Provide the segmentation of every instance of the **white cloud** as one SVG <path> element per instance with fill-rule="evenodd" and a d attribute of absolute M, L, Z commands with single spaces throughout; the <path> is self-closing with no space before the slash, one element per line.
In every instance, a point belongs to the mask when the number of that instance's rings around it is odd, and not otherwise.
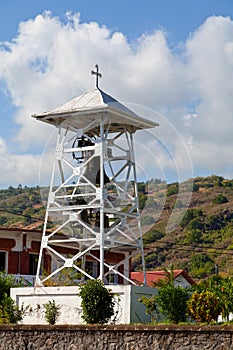
<path fill-rule="evenodd" d="M 24 154 L 20 155 L 13 154 L 8 151 L 8 148 L 4 140 L 0 137 L 0 165 L 1 163 L 0 181 L 1 187 L 7 187 L 11 185 L 15 185 L 16 186 L 20 184 L 26 185 L 37 185 L 39 181 L 39 170 L 40 156 L 36 156 L 28 154 Z"/>
<path fill-rule="evenodd" d="M 233 147 L 233 141 L 232 137 L 233 131 L 232 115 L 233 107 L 233 46 L 233 23 L 230 18 L 218 17 L 211 17 L 193 34 L 187 42 L 187 49 L 186 53 L 188 58 L 187 69 L 190 73 L 190 80 L 195 88 L 195 96 L 198 96 L 200 101 L 196 108 L 197 117 L 190 120 L 189 128 L 193 141 L 191 151 L 192 158 L 195 166 L 201 166 L 208 169 L 213 172 L 220 173 L 224 172 L 224 168 L 232 162 L 231 151 Z"/>
<path fill-rule="evenodd" d="M 222 118 L 223 123 L 228 121 L 231 114 L 232 100 L 233 86 L 232 82 L 233 72 L 233 61 L 229 59 L 230 53 L 233 58 L 233 51 L 232 47 L 233 39 L 233 23 L 229 18 L 217 17 L 212 17 L 207 20 L 197 31 L 187 43 L 187 53 L 189 60 L 187 67 L 191 73 L 192 81 L 200 98 L 200 104 L 197 109 L 205 115 L 202 118 L 204 123 L 210 123 L 210 127 L 213 125 L 215 130 L 220 131 L 213 124 Z M 228 131 L 224 127 L 224 133 Z M 222 117 L 223 111 L 225 115 Z"/>
<path fill-rule="evenodd" d="M 12 99 L 12 103 L 19 108 L 15 120 L 18 126 L 18 132 L 14 141 L 16 149 L 22 151 L 24 155 L 7 154 L 18 164 L 31 160 L 31 172 L 36 172 L 35 156 L 30 155 L 37 146 L 42 147 L 52 132 L 51 127 L 32 119 L 31 114 L 38 113 L 61 105 L 68 100 L 94 87 L 94 80 L 90 73 L 96 63 L 99 64 L 103 77 L 100 83 L 102 89 L 122 101 L 135 102 L 159 111 L 172 123 L 178 135 L 182 136 L 187 142 L 196 174 L 199 168 L 208 173 L 223 173 L 226 168 L 229 176 L 229 167 L 232 157 L 231 152 L 233 145 L 232 135 L 233 131 L 232 115 L 233 107 L 233 21 L 227 17 L 210 17 L 182 44 L 182 51 L 176 51 L 169 47 L 165 32 L 160 30 L 150 34 L 143 34 L 135 43 L 129 43 L 121 32 L 112 32 L 106 27 L 93 22 L 81 23 L 79 14 L 68 14 L 66 23 L 46 12 L 33 19 L 20 23 L 18 35 L 12 42 L 2 45 L 0 51 L 0 79 L 5 82 Z M 174 130 L 161 122 L 161 126 L 155 130 L 157 137 L 162 140 L 165 147 L 172 151 L 173 159 L 179 169 L 185 169 L 183 143 L 174 138 Z M 158 157 L 159 166 L 165 172 L 172 167 L 168 157 L 163 155 L 161 148 Z M 28 168 L 25 166 L 25 182 L 29 181 Z M 13 182 L 14 178 L 12 174 L 8 181 Z M 152 119 L 156 117 L 152 112 Z"/>

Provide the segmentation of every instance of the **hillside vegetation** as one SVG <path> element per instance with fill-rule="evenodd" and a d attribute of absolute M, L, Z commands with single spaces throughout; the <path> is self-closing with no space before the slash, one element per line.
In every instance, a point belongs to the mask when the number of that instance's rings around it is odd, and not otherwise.
<path fill-rule="evenodd" d="M 233 180 L 227 180 L 222 177 L 213 175 L 208 177 L 198 177 L 180 184 L 174 183 L 168 185 L 159 179 L 152 179 L 148 184 L 142 183 L 138 184 L 140 199 L 140 205 L 142 210 L 143 238 L 145 249 L 145 261 L 147 269 L 162 269 L 173 264 L 176 269 L 187 269 L 190 275 L 198 280 L 217 272 L 223 276 L 233 274 Z M 42 229 L 45 211 L 41 198 L 39 187 L 24 187 L 20 185 L 16 188 L 10 187 L 4 190 L 0 190 L 0 227 L 11 227 Z M 133 270 L 141 270 L 141 257 L 136 257 L 133 262 Z M 170 225 L 171 217 L 174 217 L 174 226 Z M 191 201 L 189 199 L 189 194 L 192 189 Z"/>
<path fill-rule="evenodd" d="M 175 226 L 173 230 L 167 230 L 167 225 L 175 208 L 178 216 L 184 204 L 180 199 L 177 200 L 178 184 L 172 184 L 167 186 L 166 193 L 166 200 L 159 218 L 143 237 L 145 250 L 145 261 L 147 269 L 160 269 L 170 266 L 172 263 L 176 269 L 187 269 L 190 275 L 198 280 L 217 272 L 223 275 L 228 275 L 233 273 L 233 180 L 227 180 L 218 176 L 210 176 L 205 178 L 199 177 L 193 179 L 193 190 L 191 200 L 183 218 Z M 140 269 L 140 258 L 134 260 L 133 269 Z M 189 186 L 189 181 L 180 185 L 180 191 L 182 192 L 182 186 L 187 189 Z M 185 191 L 184 189 L 183 197 L 185 200 Z"/>
<path fill-rule="evenodd" d="M 43 227 L 43 223 L 45 214 L 45 210 L 41 200 L 40 189 L 39 187 L 23 187 L 20 185 L 16 188 L 10 186 L 8 189 L 0 190 L 0 227 L 19 228 L 26 228 L 30 229 L 34 228 L 40 229 Z"/>

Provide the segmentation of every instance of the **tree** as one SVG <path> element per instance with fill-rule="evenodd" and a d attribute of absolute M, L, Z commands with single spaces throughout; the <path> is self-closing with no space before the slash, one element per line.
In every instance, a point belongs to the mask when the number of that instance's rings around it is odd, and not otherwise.
<path fill-rule="evenodd" d="M 187 243 L 191 244 L 200 243 L 202 242 L 202 231 L 198 229 L 190 229 L 192 230 L 187 230 L 186 235 L 186 239 Z"/>
<path fill-rule="evenodd" d="M 210 215 L 205 221 L 205 226 L 206 230 L 218 230 L 222 228 L 226 225 L 223 214 L 218 214 L 220 215 Z"/>
<path fill-rule="evenodd" d="M 102 324 L 107 323 L 114 314 L 114 305 L 115 303 L 113 299 L 114 295 L 106 288 L 101 280 L 97 279 L 98 280 L 88 280 L 84 285 L 80 286 L 80 291 L 79 296 L 81 296 L 82 302 L 81 300 L 82 313 L 83 313 L 82 317 L 86 323 L 93 324 Z"/>
<path fill-rule="evenodd" d="M 146 184 L 142 182 L 140 182 L 137 184 L 138 192 L 141 193 L 145 194 L 146 190 Z"/>
<path fill-rule="evenodd" d="M 4 223 L 5 225 L 8 221 L 8 217 L 4 215 L 0 217 L 0 226 L 4 226 Z"/>
<path fill-rule="evenodd" d="M 209 274 L 210 274 L 213 269 L 214 265 L 214 261 L 205 253 L 195 253 L 195 252 L 191 254 L 189 261 L 189 269 L 194 277 L 198 277 L 201 278 L 205 277 Z"/>
<path fill-rule="evenodd" d="M 218 195 L 213 199 L 212 203 L 215 204 L 220 204 L 227 203 L 228 201 L 228 200 L 224 195 L 220 194 Z"/>
<path fill-rule="evenodd" d="M 177 181 L 176 183 L 169 184 L 167 188 L 167 196 L 172 196 L 170 195 L 178 194 L 179 189 L 179 185 Z"/>
<path fill-rule="evenodd" d="M 202 230 L 204 229 L 204 225 L 203 221 L 199 218 L 195 218 L 193 219 L 188 223 L 187 228 L 188 229 L 192 230 L 195 229 Z"/>
<path fill-rule="evenodd" d="M 165 276 L 166 278 L 155 283 L 154 282 L 154 287 L 158 287 L 158 294 L 149 298 L 144 296 L 138 300 L 143 303 L 146 307 L 146 313 L 150 315 L 152 322 L 159 318 L 159 314 L 160 314 L 170 321 L 176 324 L 186 320 L 187 301 L 189 298 L 189 290 L 183 288 L 179 286 L 174 286 L 175 275 L 174 272 L 174 266 L 172 263 L 169 268 L 164 268 Z"/>
<path fill-rule="evenodd" d="M 148 231 L 147 232 L 143 237 L 143 243 L 145 244 L 149 244 L 154 242 L 162 238 L 163 236 L 164 238 L 164 234 L 157 230 L 153 229 L 152 229 Z"/>
<path fill-rule="evenodd" d="M 187 210 L 180 224 L 183 228 L 187 226 L 191 220 L 193 220 L 195 218 L 199 218 L 199 219 L 203 217 L 203 213 L 201 209 L 190 209 L 188 210 Z"/>
<path fill-rule="evenodd" d="M 189 298 L 189 291 L 186 289 L 179 286 L 174 286 L 172 282 L 158 289 L 158 294 L 155 299 L 161 313 L 167 319 L 173 323 L 177 324 L 186 320 L 187 302 Z"/>
<path fill-rule="evenodd" d="M 174 265 L 172 262 L 169 268 L 164 268 L 163 270 L 165 274 L 165 279 L 158 280 L 158 283 L 154 282 L 154 287 L 161 287 L 165 286 L 169 284 L 174 285 L 175 276 L 174 269 Z"/>
<path fill-rule="evenodd" d="M 229 321 L 229 316 L 231 315 L 229 314 L 233 312 L 233 281 L 232 277 L 229 277 L 223 278 L 218 275 L 214 275 L 203 281 L 196 287 L 198 292 L 209 291 L 215 294 L 219 299 L 222 318 L 228 321 Z"/>
<path fill-rule="evenodd" d="M 221 312 L 223 319 L 229 320 L 230 313 L 233 313 L 233 281 L 232 277 L 228 277 L 226 278 L 221 280 L 221 282 L 218 287 L 218 293 L 220 300 L 221 308 Z"/>

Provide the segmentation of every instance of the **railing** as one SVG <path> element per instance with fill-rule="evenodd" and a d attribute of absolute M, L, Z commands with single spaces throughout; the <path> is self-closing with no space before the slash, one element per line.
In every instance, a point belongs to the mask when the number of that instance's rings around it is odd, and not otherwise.
<path fill-rule="evenodd" d="M 36 277 L 35 275 L 26 275 L 16 274 L 18 275 L 13 275 L 15 278 L 17 282 L 22 281 L 25 287 L 27 286 L 30 287 L 35 285 L 35 281 Z"/>

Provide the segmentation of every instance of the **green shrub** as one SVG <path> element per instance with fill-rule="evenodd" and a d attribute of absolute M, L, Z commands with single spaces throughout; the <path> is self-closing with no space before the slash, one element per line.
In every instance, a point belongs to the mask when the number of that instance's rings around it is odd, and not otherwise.
<path fill-rule="evenodd" d="M 217 321 L 218 316 L 221 314 L 221 309 L 220 300 L 218 296 L 214 293 L 210 291 L 205 291 L 198 293 L 200 292 L 195 291 L 192 295 L 190 299 L 187 303 L 188 311 L 188 313 L 192 318 L 201 322 L 205 322 L 209 323 L 212 321 Z"/>
<path fill-rule="evenodd" d="M 168 185 L 167 190 L 167 196 L 172 196 L 170 195 L 178 194 L 179 188 L 179 186 L 178 181 L 177 183 L 173 183 Z"/>
<path fill-rule="evenodd" d="M 141 210 L 144 208 L 145 208 L 147 200 L 147 196 L 141 193 L 139 193 L 139 206 Z"/>
<path fill-rule="evenodd" d="M 219 299 L 221 311 L 221 315 L 224 320 L 229 321 L 230 315 L 233 311 L 233 278 L 229 277 L 223 278 L 218 275 L 212 275 L 212 276 L 198 284 L 195 289 L 200 292 L 207 291 L 209 291 L 215 294 Z"/>
<path fill-rule="evenodd" d="M 233 188 L 233 180 L 225 180 L 227 181 L 223 182 L 224 187 L 228 187 Z"/>
<path fill-rule="evenodd" d="M 54 299 L 53 301 L 49 301 L 45 304 L 43 306 L 45 310 L 45 318 L 48 323 L 52 325 L 54 325 L 57 321 L 58 318 L 60 314 L 60 305 L 56 304 Z"/>
<path fill-rule="evenodd" d="M 206 218 L 205 223 L 205 230 L 209 230 L 210 231 L 222 229 L 226 224 L 225 219 L 223 214 L 218 214 L 220 215 L 211 215 Z"/>
<path fill-rule="evenodd" d="M 198 192 L 199 189 L 199 185 L 195 183 L 193 185 L 193 190 L 192 188 L 193 192 Z"/>
<path fill-rule="evenodd" d="M 228 200 L 224 195 L 220 194 L 218 195 L 213 199 L 212 203 L 215 204 L 220 204 L 227 203 L 228 201 Z"/>
<path fill-rule="evenodd" d="M 192 219 L 189 223 L 188 222 L 187 229 L 193 230 L 194 229 L 203 230 L 204 228 L 204 224 L 200 218 L 196 218 Z"/>
<path fill-rule="evenodd" d="M 186 320 L 187 302 L 189 298 L 189 291 L 186 289 L 179 286 L 174 286 L 172 282 L 167 284 L 158 289 L 158 294 L 155 299 L 160 311 L 165 318 L 173 323 L 177 324 Z"/>
<path fill-rule="evenodd" d="M 162 238 L 163 236 L 164 238 L 164 234 L 161 232 L 157 230 L 151 230 L 147 232 L 143 237 L 143 243 L 146 244 L 152 243 Z"/>
<path fill-rule="evenodd" d="M 193 244 L 198 243 L 198 244 L 202 243 L 202 231 L 198 229 L 193 229 L 191 230 L 187 230 L 186 233 L 186 242 L 190 244 Z"/>
<path fill-rule="evenodd" d="M 156 303 L 156 296 L 151 296 L 150 298 L 148 297 L 142 296 L 139 300 L 144 306 L 145 304 L 146 310 L 146 314 L 150 315 L 151 319 L 151 322 L 155 322 L 157 320 L 158 316 L 158 309 Z"/>
<path fill-rule="evenodd" d="M 102 324 L 107 323 L 114 314 L 114 295 L 106 288 L 101 280 L 97 279 L 98 280 L 88 280 L 84 285 L 80 286 L 80 291 L 79 296 L 81 296 L 82 302 L 81 300 L 82 313 L 83 313 L 82 317 L 86 323 L 93 324 Z"/>
<path fill-rule="evenodd" d="M 19 287 L 23 285 L 22 282 L 22 281 L 17 282 L 15 278 L 11 275 L 9 275 L 3 272 L 0 272 L 0 305 L 2 301 L 5 297 L 5 293 L 8 296 L 10 296 L 10 289 L 14 287 Z"/>
<path fill-rule="evenodd" d="M 13 299 L 5 294 L 5 295 L 1 302 L 0 309 L 0 323 L 3 324 L 13 324 L 18 322 L 18 321 L 22 320 L 23 316 L 27 309 L 22 305 L 22 307 L 20 308 L 16 305 Z"/>
<path fill-rule="evenodd" d="M 185 227 L 190 223 L 190 221 L 196 218 L 200 218 L 199 219 L 203 217 L 203 213 L 201 209 L 188 209 L 185 214 L 180 224 L 180 226 L 184 228 Z"/>
<path fill-rule="evenodd" d="M 218 286 L 218 294 L 220 298 L 221 310 L 222 318 L 228 321 L 229 321 L 230 315 L 233 311 L 233 281 L 232 277 L 228 277 L 226 278 L 221 280 L 221 282 Z"/>
<path fill-rule="evenodd" d="M 2 216 L 0 216 L 0 226 L 4 226 L 4 223 L 5 225 L 8 221 L 8 217 L 4 215 Z"/>
<path fill-rule="evenodd" d="M 146 183 L 139 182 L 137 185 L 138 191 L 140 193 L 141 193 L 145 194 L 146 192 L 146 185 L 147 187 Z"/>
<path fill-rule="evenodd" d="M 157 252 L 152 252 L 145 256 L 145 259 L 146 267 L 155 266 L 153 265 L 155 262 L 155 265 L 158 259 L 158 255 Z"/>
<path fill-rule="evenodd" d="M 190 272 L 193 277 L 202 278 L 203 278 L 210 274 L 213 270 L 215 264 L 213 260 L 205 253 L 195 253 L 195 252 L 190 255 L 188 266 Z"/>

